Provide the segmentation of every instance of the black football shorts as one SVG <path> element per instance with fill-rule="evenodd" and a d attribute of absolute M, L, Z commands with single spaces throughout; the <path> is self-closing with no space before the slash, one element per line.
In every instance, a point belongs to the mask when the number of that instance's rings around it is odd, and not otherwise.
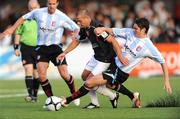
<path fill-rule="evenodd" d="M 65 59 L 61 62 L 60 60 L 57 60 L 57 56 L 61 53 L 63 52 L 62 47 L 61 45 L 53 45 L 47 46 L 41 45 L 43 46 L 38 46 L 36 47 L 37 57 L 37 62 L 48 62 L 48 64 L 50 60 L 55 66 L 63 65 L 63 64 L 67 65 L 66 59 L 64 58 Z"/>
<path fill-rule="evenodd" d="M 116 84 L 120 84 L 124 83 L 128 78 L 129 76 L 130 75 L 122 71 L 116 66 L 114 62 L 112 63 L 111 64 L 107 70 L 102 73 L 104 80 L 107 80 L 108 84 L 112 85 Z"/>

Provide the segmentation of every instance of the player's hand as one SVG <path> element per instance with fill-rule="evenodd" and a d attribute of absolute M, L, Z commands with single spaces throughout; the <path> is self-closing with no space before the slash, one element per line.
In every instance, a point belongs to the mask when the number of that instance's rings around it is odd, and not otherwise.
<path fill-rule="evenodd" d="M 127 66 L 129 64 L 129 60 L 126 58 L 124 57 L 120 59 L 120 62 L 125 66 Z"/>
<path fill-rule="evenodd" d="M 164 83 L 164 89 L 165 89 L 167 93 L 172 94 L 172 91 L 171 86 L 169 80 L 166 80 Z"/>
<path fill-rule="evenodd" d="M 62 62 L 64 59 L 66 54 L 64 52 L 62 53 L 61 54 L 57 56 L 57 60 L 60 60 Z"/>
<path fill-rule="evenodd" d="M 19 49 L 17 49 L 13 52 L 15 52 L 15 55 L 19 57 L 20 56 L 20 52 Z"/>
<path fill-rule="evenodd" d="M 104 32 L 104 28 L 102 27 L 98 27 L 94 29 L 95 34 L 98 36 L 103 32 Z"/>

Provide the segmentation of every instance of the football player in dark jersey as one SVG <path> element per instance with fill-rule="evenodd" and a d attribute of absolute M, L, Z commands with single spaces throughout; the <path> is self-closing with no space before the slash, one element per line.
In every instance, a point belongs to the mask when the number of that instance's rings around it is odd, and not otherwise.
<path fill-rule="evenodd" d="M 104 40 L 107 36 L 109 34 L 104 34 L 104 36 L 101 36 L 97 37 L 94 31 L 94 29 L 98 27 L 102 27 L 103 25 L 99 23 L 99 22 L 92 19 L 91 18 L 87 10 L 79 10 L 76 19 L 77 23 L 80 27 L 81 28 L 79 33 L 78 38 L 74 39 L 70 44 L 64 51 L 63 53 L 58 56 L 58 59 L 63 60 L 63 59 L 67 53 L 68 53 L 74 49 L 79 45 L 79 43 L 87 39 L 91 42 L 93 50 L 94 50 L 94 56 L 91 57 L 91 58 L 86 65 L 81 77 L 85 81 L 89 79 L 89 78 L 93 76 L 101 73 L 106 70 L 109 66 L 112 61 L 113 63 L 114 58 L 116 54 L 115 54 L 114 50 L 117 52 L 120 52 L 119 48 L 115 48 L 118 47 L 117 44 L 111 44 Z M 92 90 L 89 93 L 91 100 L 91 104 L 90 102 L 87 106 L 83 107 L 89 109 L 95 108 L 99 108 L 100 105 L 99 104 L 95 91 L 99 92 L 99 93 L 108 97 L 109 97 L 111 103 L 114 109 L 115 108 L 117 107 L 117 101 L 119 96 L 118 93 L 114 93 L 111 91 L 104 85 L 105 86 L 100 86 L 96 87 Z M 121 62 L 125 65 L 129 64 L 127 60 L 122 58 Z"/>

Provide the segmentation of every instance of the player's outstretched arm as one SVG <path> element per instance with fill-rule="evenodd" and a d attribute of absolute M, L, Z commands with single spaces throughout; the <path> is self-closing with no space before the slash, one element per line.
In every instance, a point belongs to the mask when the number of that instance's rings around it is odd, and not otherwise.
<path fill-rule="evenodd" d="M 110 28 L 100 27 L 96 27 L 98 28 L 95 28 L 94 32 L 95 32 L 97 36 L 104 32 L 108 32 L 106 33 L 113 35 L 113 30 Z"/>
<path fill-rule="evenodd" d="M 117 55 L 119 60 L 122 64 L 126 66 L 126 65 L 130 64 L 129 63 L 128 59 L 123 56 L 122 53 L 121 48 L 122 50 L 122 48 L 117 41 L 113 36 L 109 35 L 106 39 L 106 41 L 107 41 L 112 44 L 113 48 Z"/>
<path fill-rule="evenodd" d="M 13 34 L 13 33 L 24 21 L 24 19 L 22 17 L 18 19 L 14 25 L 6 29 L 3 33 L 4 36 L 2 37 L 6 37 L 5 36 Z"/>
<path fill-rule="evenodd" d="M 74 49 L 79 45 L 79 41 L 76 39 L 72 40 L 72 41 L 64 51 L 64 52 L 58 55 L 57 59 L 61 61 L 63 61 L 64 58 L 66 54 L 70 52 Z"/>
<path fill-rule="evenodd" d="M 0 33 L 0 40 L 3 40 L 5 36 L 4 33 Z"/>
<path fill-rule="evenodd" d="M 168 69 L 166 63 L 166 62 L 162 64 L 161 65 L 163 71 L 164 77 L 164 89 L 165 89 L 167 93 L 171 94 L 172 92 L 171 85 L 169 81 L 169 76 Z"/>

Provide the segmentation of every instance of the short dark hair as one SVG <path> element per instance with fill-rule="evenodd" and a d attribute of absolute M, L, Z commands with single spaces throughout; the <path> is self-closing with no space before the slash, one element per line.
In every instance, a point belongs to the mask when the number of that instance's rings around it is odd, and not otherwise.
<path fill-rule="evenodd" d="M 145 30 L 146 28 L 145 33 L 147 33 L 149 29 L 149 21 L 145 18 L 138 18 L 140 19 L 136 19 L 134 23 L 137 24 L 140 29 L 141 29 L 145 28 Z"/>
<path fill-rule="evenodd" d="M 57 0 L 56 3 L 59 3 L 60 0 Z M 48 3 L 48 0 L 47 1 Z"/>
<path fill-rule="evenodd" d="M 88 10 L 84 9 L 79 9 L 77 13 L 77 17 L 78 15 L 85 16 L 90 16 L 90 14 Z"/>

